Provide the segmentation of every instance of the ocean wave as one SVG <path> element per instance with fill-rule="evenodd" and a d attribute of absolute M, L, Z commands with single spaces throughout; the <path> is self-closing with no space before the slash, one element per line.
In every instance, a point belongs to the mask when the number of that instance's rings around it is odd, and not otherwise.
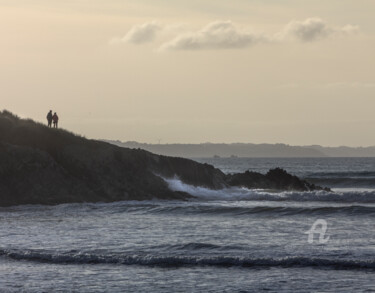
<path fill-rule="evenodd" d="M 168 204 L 140 205 L 139 207 L 131 206 L 122 206 L 117 212 L 136 213 L 159 214 L 182 214 L 186 215 L 193 214 L 220 215 L 235 216 L 258 215 L 282 216 L 305 215 L 313 215 L 320 216 L 333 214 L 350 216 L 354 215 L 359 216 L 371 216 L 375 217 L 375 206 L 352 205 L 348 206 L 323 206 L 313 207 L 291 206 L 267 206 L 263 205 L 259 206 L 228 206 L 217 204 L 212 204 L 198 205 L 200 204 L 191 205 L 185 203 L 181 204 L 166 205 Z"/>
<path fill-rule="evenodd" d="M 278 201 L 320 201 L 325 202 L 364 203 L 375 203 L 375 190 L 363 191 L 333 192 L 320 191 L 300 192 L 295 191 L 281 192 L 234 187 L 215 190 L 203 187 L 189 185 L 176 178 L 171 179 L 164 179 L 168 184 L 170 189 L 176 191 L 181 191 L 186 192 L 200 199 L 209 200 L 246 200 L 250 201 L 254 200 L 259 201 L 259 200 Z"/>
<path fill-rule="evenodd" d="M 375 260 L 342 259 L 326 258 L 314 258 L 299 256 L 279 258 L 264 258 L 242 257 L 220 256 L 192 256 L 178 255 L 172 256 L 154 255 L 150 254 L 142 255 L 133 254 L 129 255 L 107 255 L 101 254 L 79 253 L 63 252 L 65 253 L 51 253 L 32 250 L 8 250 L 0 249 L 0 256 L 19 261 L 29 261 L 53 264 L 89 264 L 93 265 L 98 264 L 131 265 L 169 267 L 200 266 L 229 267 L 268 268 L 273 267 L 313 267 L 325 269 L 347 269 L 351 270 L 362 269 L 375 269 Z"/>
<path fill-rule="evenodd" d="M 326 186 L 332 188 L 336 187 L 348 188 L 352 187 L 361 188 L 374 188 L 375 186 L 375 178 L 357 177 L 345 177 L 347 178 L 339 177 L 328 177 L 324 178 L 318 177 L 306 177 L 305 180 L 311 183 L 313 183 L 322 186 Z"/>
<path fill-rule="evenodd" d="M 307 181 L 318 185 L 330 187 L 350 187 L 357 188 L 361 187 L 363 188 L 367 187 L 368 188 L 375 188 L 375 172 L 371 171 L 360 171 L 356 172 L 350 171 L 344 171 L 340 172 L 312 172 L 302 175 L 303 179 L 307 180 Z"/>
<path fill-rule="evenodd" d="M 308 216 L 343 216 L 370 217 L 375 218 L 375 205 L 372 203 L 341 203 L 319 202 L 308 204 L 276 201 L 272 202 L 262 201 L 224 201 L 220 200 L 216 201 L 210 201 L 192 200 L 190 201 L 149 201 L 145 202 L 135 201 L 127 201 L 111 203 L 103 203 L 69 204 L 51 207 L 57 213 L 67 215 L 67 213 L 89 213 L 93 212 L 106 214 L 153 215 L 181 215 L 185 216 L 194 215 L 236 217 L 253 217 L 262 216 L 269 217 Z M 5 209 L 9 212 L 19 211 L 28 212 L 35 212 L 38 207 L 32 206 L 22 206 L 15 209 Z M 45 209 L 44 206 L 39 208 Z"/>
<path fill-rule="evenodd" d="M 173 252 L 186 251 L 218 251 L 243 250 L 244 248 L 243 246 L 235 245 L 220 245 L 209 243 L 192 242 L 190 243 L 168 244 L 164 244 L 150 247 L 151 250 L 166 251 L 170 252 L 175 251 Z"/>
<path fill-rule="evenodd" d="M 310 172 L 306 174 L 306 177 L 323 178 L 370 178 L 375 179 L 375 172 L 373 171 L 342 171 L 340 172 Z"/>

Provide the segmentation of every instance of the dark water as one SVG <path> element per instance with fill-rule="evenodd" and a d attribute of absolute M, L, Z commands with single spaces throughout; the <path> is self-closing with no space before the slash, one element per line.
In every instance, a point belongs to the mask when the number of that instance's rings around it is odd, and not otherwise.
<path fill-rule="evenodd" d="M 318 192 L 287 192 L 275 193 L 262 190 L 251 190 L 237 188 L 215 191 L 185 185 L 176 178 L 167 180 L 171 188 L 188 191 L 198 196 L 197 200 L 185 202 L 169 201 L 123 202 L 107 204 L 70 204 L 51 207 L 39 206 L 24 206 L 0 209 L 0 292 L 263 292 L 375 292 L 375 175 L 375 159 L 250 159 L 232 158 L 200 160 L 213 164 L 227 172 L 237 172 L 249 169 L 262 172 L 274 167 L 282 167 L 294 174 L 320 182 L 334 188 L 334 193 Z M 327 226 L 321 242 L 318 234 L 314 234 L 313 243 L 309 242 L 307 233 L 316 220 L 323 220 Z"/>

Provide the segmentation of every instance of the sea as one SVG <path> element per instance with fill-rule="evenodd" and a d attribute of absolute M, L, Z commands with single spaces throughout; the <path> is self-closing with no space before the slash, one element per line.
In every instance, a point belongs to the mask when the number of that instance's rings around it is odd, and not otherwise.
<path fill-rule="evenodd" d="M 375 158 L 208 158 L 195 160 L 213 165 L 228 173 L 250 170 L 265 173 L 272 168 L 279 167 L 316 184 L 332 188 L 332 192 L 277 192 L 270 190 L 251 190 L 243 188 L 231 188 L 216 190 L 186 185 L 177 178 L 165 178 L 171 189 L 185 191 L 197 196 L 191 201 L 128 201 L 109 203 L 66 204 L 53 206 L 30 205 L 0 208 L 0 292 L 375 292 Z"/>

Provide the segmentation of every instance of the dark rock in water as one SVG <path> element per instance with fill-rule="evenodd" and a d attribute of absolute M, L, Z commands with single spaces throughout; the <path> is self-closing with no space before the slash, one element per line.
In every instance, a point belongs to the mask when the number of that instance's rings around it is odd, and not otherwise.
<path fill-rule="evenodd" d="M 267 179 L 265 175 L 255 172 L 247 171 L 243 173 L 229 174 L 226 177 L 226 182 L 231 186 L 239 186 L 248 188 L 253 189 L 260 189 L 265 187 L 269 188 L 271 183 L 270 180 Z"/>
<path fill-rule="evenodd" d="M 272 170 L 265 175 L 252 172 L 247 172 L 240 174 L 228 175 L 208 164 L 201 164 L 192 160 L 156 155 L 143 150 L 122 148 L 103 142 L 83 138 L 63 130 L 51 129 L 34 121 L 21 119 L 4 110 L 0 115 L 0 206 L 6 206 L 24 204 L 54 204 L 74 202 L 107 202 L 125 200 L 168 199 L 187 199 L 193 197 L 187 193 L 170 190 L 167 183 L 162 179 L 177 177 L 185 183 L 192 185 L 215 189 L 231 186 L 244 186 L 250 188 L 272 188 L 282 190 L 305 190 L 320 189 L 287 173 L 280 169 Z"/>
<path fill-rule="evenodd" d="M 265 175 L 259 173 L 247 171 L 243 173 L 233 174 L 227 175 L 227 181 L 229 185 L 234 186 L 240 186 L 248 188 L 265 189 L 269 189 L 289 191 L 293 190 L 298 191 L 303 191 L 322 190 L 329 191 L 329 189 L 320 187 L 310 183 L 288 173 L 284 170 L 280 168 L 274 168 L 276 169 L 269 170 L 267 174 Z"/>
<path fill-rule="evenodd" d="M 319 190 L 323 190 L 323 188 L 315 186 L 316 185 L 311 184 L 304 180 L 299 179 L 297 176 L 294 176 L 288 173 L 285 170 L 278 168 L 270 170 L 269 170 L 267 174 L 266 173 L 266 178 L 270 180 L 273 184 L 275 189 L 282 190 L 289 190 L 306 191 Z"/>

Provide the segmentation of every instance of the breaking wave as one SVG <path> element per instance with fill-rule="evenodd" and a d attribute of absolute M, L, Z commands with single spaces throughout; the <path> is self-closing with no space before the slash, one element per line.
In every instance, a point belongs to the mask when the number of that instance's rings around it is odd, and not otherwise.
<path fill-rule="evenodd" d="M 258 200 L 279 201 L 310 201 L 333 202 L 356 203 L 354 202 L 363 203 L 375 203 L 375 190 L 336 191 L 332 192 L 321 191 L 299 192 L 298 191 L 278 192 L 264 190 L 250 189 L 238 187 L 234 187 L 215 190 L 203 187 L 189 185 L 176 178 L 171 179 L 163 179 L 168 183 L 170 190 L 186 192 L 200 199 L 213 200 L 246 200 L 250 201 L 253 200 L 260 201 Z"/>

